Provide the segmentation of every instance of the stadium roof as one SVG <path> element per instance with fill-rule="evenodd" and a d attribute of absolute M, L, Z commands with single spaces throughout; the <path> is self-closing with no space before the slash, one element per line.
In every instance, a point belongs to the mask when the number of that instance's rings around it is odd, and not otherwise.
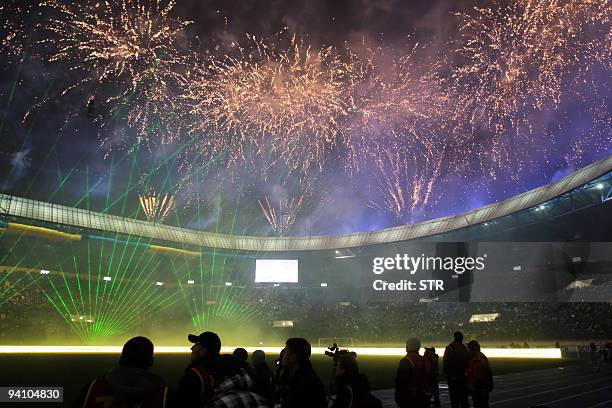
<path fill-rule="evenodd" d="M 0 214 L 87 229 L 105 231 L 203 247 L 235 250 L 271 252 L 278 251 L 299 251 L 347 248 L 403 241 L 436 235 L 491 221 L 541 204 L 579 187 L 600 176 L 612 171 L 612 156 L 585 167 L 558 181 L 526 192 L 506 200 L 456 215 L 438 218 L 416 224 L 407 225 L 373 231 L 332 236 L 278 237 L 240 236 L 193 230 L 127 218 L 8 195 L 0 194 Z"/>

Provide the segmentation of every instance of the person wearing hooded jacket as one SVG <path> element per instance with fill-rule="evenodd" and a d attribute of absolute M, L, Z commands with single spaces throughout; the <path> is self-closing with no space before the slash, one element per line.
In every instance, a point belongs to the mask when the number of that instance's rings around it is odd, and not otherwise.
<path fill-rule="evenodd" d="M 205 405 L 205 408 L 268 408 L 269 406 L 265 398 L 249 390 L 254 386 L 254 381 L 246 370 L 241 367 L 241 362 L 231 355 L 222 355 L 209 366 L 209 372 L 212 376 L 215 393 L 212 401 Z"/>
<path fill-rule="evenodd" d="M 153 361 L 153 343 L 145 337 L 134 337 L 125 343 L 118 365 L 101 377 L 96 379 L 83 388 L 72 407 L 78 408 L 112 408 L 119 407 L 160 408 L 165 407 L 168 391 L 163 379 L 150 371 Z"/>

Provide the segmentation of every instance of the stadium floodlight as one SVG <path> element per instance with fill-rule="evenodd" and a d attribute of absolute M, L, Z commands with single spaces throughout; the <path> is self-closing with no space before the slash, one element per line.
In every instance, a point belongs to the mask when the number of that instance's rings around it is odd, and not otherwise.
<path fill-rule="evenodd" d="M 156 284 L 156 286 L 163 286 L 164 283 L 163 282 L 157 281 Z"/>
<path fill-rule="evenodd" d="M 485 221 L 484 226 L 488 226 L 488 222 L 486 222 Z"/>
<path fill-rule="evenodd" d="M 322 287 L 327 287 L 328 285 L 328 284 L 324 282 L 319 285 Z"/>
<path fill-rule="evenodd" d="M 187 284 L 190 284 L 191 285 L 195 283 L 195 281 L 193 280 L 187 280 Z"/>
<path fill-rule="evenodd" d="M 519 265 L 520 266 L 513 266 L 513 270 L 516 271 L 521 271 L 522 269 L 523 268 Z"/>
<path fill-rule="evenodd" d="M 40 274 L 43 275 L 49 275 L 50 273 L 50 271 L 48 270 L 40 270 Z"/>
<path fill-rule="evenodd" d="M 232 282 L 225 282 L 225 286 L 232 286 Z"/>
<path fill-rule="evenodd" d="M 594 187 L 599 190 L 603 190 L 604 188 L 604 183 L 599 183 Z"/>
<path fill-rule="evenodd" d="M 104 279 L 102 280 L 107 281 L 111 281 L 112 278 L 110 276 L 106 276 L 102 278 Z"/>

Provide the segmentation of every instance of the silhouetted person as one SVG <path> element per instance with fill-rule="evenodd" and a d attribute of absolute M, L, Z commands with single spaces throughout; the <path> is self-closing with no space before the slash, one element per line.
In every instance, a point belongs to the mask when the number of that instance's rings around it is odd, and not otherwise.
<path fill-rule="evenodd" d="M 269 404 L 272 405 L 274 401 L 274 384 L 272 371 L 266 361 L 266 356 L 264 351 L 260 350 L 256 350 L 252 353 L 253 375 L 254 384 L 252 391 L 264 397 Z"/>
<path fill-rule="evenodd" d="M 336 398 L 330 408 L 355 408 L 380 406 L 382 408 L 382 403 L 377 399 L 370 395 L 370 387 L 367 378 L 359 372 L 358 364 L 354 355 L 346 354 L 340 357 L 336 363 L 335 368 L 335 377 L 334 386 Z"/>
<path fill-rule="evenodd" d="M 452 408 L 468 408 L 468 399 L 465 376 L 465 372 L 467 364 L 471 357 L 468 349 L 463 343 L 463 334 L 458 331 L 454 333 L 454 341 L 446 347 L 443 358 L 443 370 L 448 382 L 449 393 Z"/>
<path fill-rule="evenodd" d="M 439 407 L 440 406 L 439 383 L 438 384 L 439 376 L 439 357 L 434 347 L 426 348 L 423 356 L 425 359 L 425 361 L 429 368 L 429 372 L 431 376 L 431 391 L 432 399 L 435 405 Z"/>
<path fill-rule="evenodd" d="M 242 367 L 243 363 L 237 359 L 232 355 L 222 355 L 209 364 L 209 372 L 212 377 L 215 393 L 213 400 L 204 406 L 207 408 L 268 408 L 269 406 L 264 398 L 249 390 L 253 385 L 253 380 L 247 372 Z"/>
<path fill-rule="evenodd" d="M 101 377 L 96 379 L 82 390 L 73 407 L 93 408 L 138 407 L 146 408 L 165 407 L 168 390 L 165 386 L 163 379 L 150 371 L 153 361 L 153 353 L 154 347 L 151 341 L 144 337 L 134 337 L 125 343 L 118 365 Z"/>
<path fill-rule="evenodd" d="M 597 372 L 600 372 L 603 367 L 607 364 L 611 363 L 612 361 L 612 343 L 610 342 L 606 342 L 608 343 L 602 345 L 599 352 L 601 357 L 600 361 L 597 367 Z"/>
<path fill-rule="evenodd" d="M 283 384 L 281 384 L 282 391 L 280 396 L 281 408 L 327 408 L 327 399 L 323 384 L 313 368 L 310 361 L 311 351 L 311 346 L 306 339 L 300 338 L 291 338 L 286 341 L 286 345 L 282 354 L 282 360 L 281 362 L 284 372 L 281 376 Z"/>
<path fill-rule="evenodd" d="M 591 363 L 594 365 L 598 364 L 597 363 L 597 345 L 593 342 L 592 341 L 589 345 L 590 357 Z"/>
<path fill-rule="evenodd" d="M 409 338 L 406 343 L 406 356 L 401 359 L 399 365 L 396 375 L 395 384 L 395 400 L 399 408 L 421 408 L 429 406 L 429 387 L 429 383 L 431 374 L 428 372 L 425 360 L 419 353 L 421 343 L 418 338 Z"/>
<path fill-rule="evenodd" d="M 248 362 L 248 353 L 246 349 L 239 347 L 234 350 L 232 354 L 235 359 L 240 363 L 242 369 L 243 369 L 249 374 L 252 379 L 254 375 L 253 371 Z"/>
<path fill-rule="evenodd" d="M 175 406 L 180 408 L 201 407 L 212 400 L 214 395 L 214 390 L 212 378 L 209 371 L 211 364 L 218 358 L 221 346 L 221 342 L 217 334 L 210 332 L 203 332 L 199 336 L 193 335 L 189 335 L 188 340 L 194 344 L 191 348 L 190 364 L 185 371 L 183 377 L 179 380 Z"/>
<path fill-rule="evenodd" d="M 488 359 L 481 351 L 479 343 L 473 339 L 467 345 L 471 355 L 465 374 L 466 378 L 468 391 L 472 396 L 474 408 L 489 408 L 489 395 L 493 388 L 493 379 Z"/>
<path fill-rule="evenodd" d="M 274 361 L 274 377 L 275 393 L 274 400 L 275 404 L 280 403 L 283 395 L 288 392 L 289 374 L 289 370 L 283 366 L 283 359 L 285 352 L 285 348 L 283 348 L 279 354 L 279 358 Z"/>
<path fill-rule="evenodd" d="M 233 352 L 232 354 L 241 365 L 243 368 L 247 366 L 248 366 L 248 361 L 247 363 L 248 357 L 248 353 L 246 349 L 242 348 L 236 348 Z"/>

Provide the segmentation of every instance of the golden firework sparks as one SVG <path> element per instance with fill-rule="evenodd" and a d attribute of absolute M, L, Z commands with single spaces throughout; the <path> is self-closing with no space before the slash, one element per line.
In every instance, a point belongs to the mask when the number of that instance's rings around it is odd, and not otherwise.
<path fill-rule="evenodd" d="M 438 180 L 444 160 L 444 149 L 434 145 L 430 141 L 413 138 L 409 141 L 404 135 L 401 139 L 396 139 L 382 145 L 377 149 L 378 153 L 374 161 L 379 176 L 378 189 L 380 195 L 379 199 L 372 200 L 369 205 L 374 208 L 389 212 L 397 221 L 404 222 L 410 221 L 410 216 L 415 209 L 424 207 L 430 200 L 434 184 Z"/>
<path fill-rule="evenodd" d="M 263 200 L 258 200 L 261 209 L 263 214 L 275 233 L 279 236 L 283 236 L 288 232 L 295 222 L 298 214 L 302 207 L 304 202 L 304 198 L 301 194 L 300 196 L 280 200 L 274 205 L 270 203 L 270 200 L 266 195 Z"/>
<path fill-rule="evenodd" d="M 141 207 L 148 221 L 163 222 L 168 215 L 170 215 L 175 208 L 174 203 L 174 196 L 169 193 L 165 193 L 163 197 L 155 193 L 155 190 L 145 194 L 139 194 L 138 196 Z"/>
<path fill-rule="evenodd" d="M 445 133 L 444 128 L 449 110 L 449 100 L 441 90 L 437 73 L 438 63 L 424 60 L 415 56 L 420 49 L 419 43 L 402 49 L 392 49 L 380 47 L 363 51 L 361 56 L 352 55 L 352 105 L 351 114 L 342 130 L 343 141 L 347 149 L 346 166 L 350 174 L 364 170 L 372 155 L 377 158 L 382 152 L 377 151 L 391 138 L 411 138 L 414 134 L 421 138 L 434 139 L 442 139 Z"/>
<path fill-rule="evenodd" d="M 124 116 L 129 124 L 137 129 L 141 138 L 156 131 L 161 139 L 172 139 L 176 132 L 164 132 L 176 122 L 176 115 L 181 112 L 178 95 L 185 83 L 185 75 L 189 53 L 183 49 L 183 33 L 189 23 L 170 16 L 176 2 L 159 0 L 109 0 L 102 2 L 65 2 L 49 0 L 41 3 L 51 10 L 52 17 L 44 27 L 52 34 L 42 42 L 53 49 L 48 61 L 62 61 L 68 64 L 69 70 L 75 73 L 78 80 L 66 88 L 63 93 L 85 86 L 95 94 L 100 94 L 95 99 L 97 104 L 105 104 L 114 116 Z"/>
<path fill-rule="evenodd" d="M 334 143 L 339 119 L 346 111 L 346 83 L 342 80 L 347 68 L 331 47 L 314 49 L 292 36 L 288 49 L 283 49 L 275 43 L 261 40 L 247 34 L 247 45 L 235 44 L 235 53 L 210 60 L 196 75 L 190 90 L 189 98 L 193 103 L 193 113 L 199 119 L 193 129 L 202 135 L 202 150 L 213 152 L 227 151 L 229 165 L 251 161 L 253 156 L 262 157 L 270 161 L 281 160 L 288 169 L 300 173 L 315 168 L 321 168 L 326 154 Z"/>
<path fill-rule="evenodd" d="M 611 2 L 594 0 L 501 0 L 494 2 L 488 7 L 474 9 L 472 13 L 459 14 L 461 45 L 457 50 L 460 62 L 453 69 L 450 79 L 457 99 L 456 120 L 465 124 L 461 131 L 480 135 L 481 157 L 487 157 L 494 167 L 508 167 L 516 176 L 525 168 L 537 150 L 545 155 L 555 140 L 537 122 L 538 130 L 534 133 L 534 113 L 555 111 L 560 105 L 565 93 L 572 92 L 566 83 L 579 84 L 580 91 L 593 92 L 580 78 L 583 73 L 591 73 L 595 62 L 610 66 L 610 28 Z M 604 30 L 605 41 L 601 41 L 601 36 L 588 35 L 596 24 Z M 482 132 L 489 132 L 492 137 L 482 140 Z"/>

